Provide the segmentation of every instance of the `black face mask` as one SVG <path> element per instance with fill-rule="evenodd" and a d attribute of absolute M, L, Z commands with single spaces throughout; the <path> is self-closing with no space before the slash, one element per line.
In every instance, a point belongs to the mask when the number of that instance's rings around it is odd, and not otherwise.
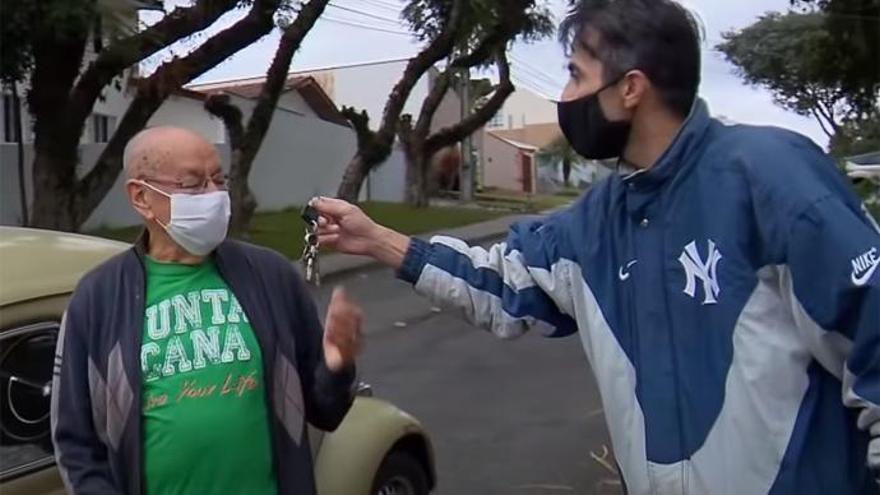
<path fill-rule="evenodd" d="M 622 153 L 627 142 L 631 127 L 631 122 L 625 121 L 609 121 L 602 110 L 598 97 L 599 93 L 617 83 L 619 79 L 603 86 L 595 92 L 575 100 L 558 102 L 557 107 L 559 124 L 565 137 L 577 153 L 588 159 L 603 159 L 619 157 Z"/>

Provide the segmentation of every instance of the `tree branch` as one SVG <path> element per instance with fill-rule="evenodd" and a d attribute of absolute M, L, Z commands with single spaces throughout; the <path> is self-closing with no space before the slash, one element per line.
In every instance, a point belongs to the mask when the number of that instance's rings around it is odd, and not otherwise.
<path fill-rule="evenodd" d="M 226 12 L 235 7 L 239 0 L 199 0 L 194 6 L 184 8 L 179 7 L 152 26 L 142 31 L 117 41 L 104 49 L 82 74 L 72 91 L 68 111 L 68 118 L 74 121 L 86 119 L 103 89 L 118 75 L 131 66 L 179 40 L 208 27 Z"/>
<path fill-rule="evenodd" d="M 281 93 L 288 79 L 289 68 L 293 57 L 300 47 L 303 40 L 310 31 L 327 6 L 329 0 L 311 0 L 300 10 L 296 18 L 284 31 L 272 62 L 266 74 L 266 80 L 263 85 L 255 107 L 248 121 L 243 137 L 241 163 L 243 167 L 242 173 L 246 178 L 251 163 L 256 155 L 271 123 L 274 112 Z"/>
<path fill-rule="evenodd" d="M 425 153 L 429 157 L 441 149 L 459 142 L 486 124 L 500 109 L 506 100 L 515 90 L 510 78 L 510 69 L 504 48 L 497 50 L 496 60 L 500 81 L 493 95 L 469 116 L 463 116 L 463 120 L 456 124 L 442 129 L 427 138 L 425 145 Z"/>
<path fill-rule="evenodd" d="M 204 108 L 213 115 L 221 119 L 227 131 L 228 136 L 231 149 L 239 149 L 244 135 L 243 117 L 240 109 L 235 105 L 231 103 L 229 95 L 223 94 L 216 94 L 208 96 L 204 104 Z"/>
<path fill-rule="evenodd" d="M 431 41 L 427 47 L 409 61 L 402 76 L 393 89 L 386 103 L 380 128 L 376 133 L 377 144 L 390 152 L 390 147 L 393 142 L 399 117 L 408 98 L 414 86 L 425 72 L 450 53 L 454 45 L 456 35 L 462 20 L 465 0 L 454 0 L 451 12 L 450 18 L 439 35 Z"/>
<path fill-rule="evenodd" d="M 495 52 L 499 44 L 505 44 L 511 33 L 499 24 L 478 42 L 477 46 L 469 53 L 458 57 L 452 61 L 451 66 L 455 68 L 468 68 L 480 65 L 490 59 Z"/>
<path fill-rule="evenodd" d="M 828 129 L 824 119 L 819 113 L 815 106 L 809 109 L 818 122 L 822 131 L 830 138 L 834 136 L 834 132 Z"/>
<path fill-rule="evenodd" d="M 820 98 L 816 98 L 816 105 L 822 115 L 827 119 L 830 126 L 834 131 L 835 133 L 839 130 L 840 126 L 836 121 L 834 117 L 834 110 L 833 103 L 829 103 Z"/>
<path fill-rule="evenodd" d="M 139 86 L 136 96 L 123 116 L 116 131 L 101 154 L 92 170 L 80 181 L 76 189 L 77 205 L 76 218 L 80 221 L 85 220 L 100 203 L 115 181 L 122 167 L 122 152 L 129 139 L 142 129 L 168 96 L 174 91 L 243 48 L 251 44 L 272 30 L 274 13 L 282 0 L 255 0 L 248 14 L 231 26 L 210 38 L 198 48 L 183 58 L 177 58 L 165 63 Z"/>
<path fill-rule="evenodd" d="M 415 126 L 414 132 L 420 136 L 425 137 L 429 134 L 432 120 L 439 106 L 442 102 L 449 88 L 452 76 L 452 68 L 448 68 L 438 75 L 431 90 L 424 100 Z"/>
<path fill-rule="evenodd" d="M 811 85 L 804 85 L 803 91 L 810 103 L 809 108 L 810 113 L 817 119 L 823 132 L 831 138 L 840 128 L 834 120 L 832 109 L 826 107 L 821 96 L 817 92 Z"/>
<path fill-rule="evenodd" d="M 409 150 L 412 144 L 414 136 L 414 131 L 413 127 L 412 116 L 408 114 L 405 114 L 401 116 L 398 127 L 398 135 L 405 150 Z"/>
<path fill-rule="evenodd" d="M 340 112 L 352 125 L 356 133 L 358 150 L 366 150 L 374 140 L 374 133 L 369 126 L 369 117 L 365 109 L 359 112 L 352 107 L 343 106 Z"/>

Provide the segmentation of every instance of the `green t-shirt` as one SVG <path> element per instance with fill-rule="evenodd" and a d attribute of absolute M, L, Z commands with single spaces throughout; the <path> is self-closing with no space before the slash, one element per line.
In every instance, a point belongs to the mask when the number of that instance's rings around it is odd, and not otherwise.
<path fill-rule="evenodd" d="M 261 351 L 249 322 L 237 300 L 210 260 L 196 266 L 161 262 L 148 258 L 145 262 L 147 287 L 146 312 L 141 354 L 143 388 L 144 468 L 146 495 L 223 494 L 275 495 L 276 490 L 269 430 Z"/>

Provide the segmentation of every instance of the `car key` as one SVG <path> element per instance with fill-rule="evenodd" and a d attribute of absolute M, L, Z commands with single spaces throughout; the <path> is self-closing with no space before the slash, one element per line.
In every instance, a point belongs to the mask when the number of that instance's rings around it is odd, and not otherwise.
<path fill-rule="evenodd" d="M 307 282 L 320 286 L 320 276 L 318 264 L 318 256 L 319 244 L 317 230 L 319 216 L 317 210 L 309 204 L 303 210 L 301 216 L 306 224 L 305 243 L 302 258 L 305 274 Z"/>

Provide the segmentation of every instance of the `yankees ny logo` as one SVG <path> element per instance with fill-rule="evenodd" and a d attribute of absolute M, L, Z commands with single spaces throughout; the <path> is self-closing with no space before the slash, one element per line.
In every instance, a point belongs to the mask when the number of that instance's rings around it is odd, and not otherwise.
<path fill-rule="evenodd" d="M 701 259 L 695 240 L 688 244 L 684 249 L 679 259 L 686 273 L 687 281 L 683 292 L 693 298 L 696 298 L 696 282 L 698 278 L 703 284 L 703 290 L 705 295 L 703 303 L 705 305 L 718 303 L 717 298 L 721 291 L 717 276 L 717 266 L 722 257 L 711 238 L 708 242 L 708 255 L 705 262 Z"/>

